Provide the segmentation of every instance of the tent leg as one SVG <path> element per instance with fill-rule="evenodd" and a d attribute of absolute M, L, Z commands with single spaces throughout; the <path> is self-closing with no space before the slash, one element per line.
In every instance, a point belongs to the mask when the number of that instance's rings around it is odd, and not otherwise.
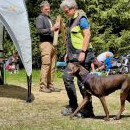
<path fill-rule="evenodd" d="M 31 94 L 31 90 L 32 78 L 32 74 L 31 76 L 27 76 L 27 80 L 28 88 L 28 93 L 27 102 L 29 102 L 29 104 L 32 100 Z"/>
<path fill-rule="evenodd" d="M 5 70 L 4 61 L 1 65 L 1 84 L 4 85 L 5 81 Z"/>

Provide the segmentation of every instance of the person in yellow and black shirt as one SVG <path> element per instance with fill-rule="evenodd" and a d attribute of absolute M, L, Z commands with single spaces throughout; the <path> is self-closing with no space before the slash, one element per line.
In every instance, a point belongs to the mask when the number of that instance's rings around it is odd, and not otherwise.
<path fill-rule="evenodd" d="M 69 100 L 69 105 L 64 109 L 61 112 L 64 116 L 69 115 L 78 107 L 76 91 L 74 83 L 74 76 L 76 75 L 70 75 L 69 72 L 74 68 L 70 65 L 72 64 L 76 64 L 78 63 L 82 65 L 87 69 L 90 70 L 92 61 L 93 61 L 94 57 L 94 55 L 91 44 L 89 43 L 90 37 L 90 26 L 86 15 L 84 11 L 82 10 L 78 10 L 77 3 L 74 1 L 76 0 L 63 0 L 60 6 L 63 11 L 66 15 L 70 17 L 67 24 L 67 50 L 65 58 L 66 63 L 67 61 L 67 66 L 64 72 L 63 77 L 64 84 L 66 89 Z M 92 104 L 91 98 L 90 101 L 89 101 L 81 112 L 76 115 L 79 117 L 94 117 L 94 116 Z M 84 99 L 85 94 L 84 91 L 84 87 L 81 81 L 79 79 L 78 81 L 78 85 L 81 93 Z"/>

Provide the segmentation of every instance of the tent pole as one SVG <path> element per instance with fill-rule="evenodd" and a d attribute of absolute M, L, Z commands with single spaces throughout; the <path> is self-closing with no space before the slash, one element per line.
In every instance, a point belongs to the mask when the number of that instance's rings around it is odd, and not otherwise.
<path fill-rule="evenodd" d="M 30 102 L 32 101 L 31 92 L 32 79 L 32 74 L 31 76 L 27 76 L 27 80 L 28 88 L 28 93 L 27 102 L 31 103 Z"/>
<path fill-rule="evenodd" d="M 0 65 L 0 70 L 1 74 L 0 81 L 0 85 L 4 85 L 5 83 L 5 68 L 4 70 L 5 66 L 5 59 L 4 55 L 3 44 L 5 39 L 4 32 L 5 30 L 3 24 L 2 27 L 3 25 L 2 30 L 2 41 L 0 49 L 0 60 L 1 58 Z"/>
<path fill-rule="evenodd" d="M 5 63 L 6 63 L 5 59 L 4 48 L 3 48 L 5 41 L 5 27 L 3 25 L 3 41 L 2 45 L 3 51 L 3 67 L 2 65 L 3 69 L 3 75 L 2 73 L 3 80 L 3 84 L 7 83 L 6 82 L 6 80 L 5 77 L 6 79 L 5 75 L 6 71 L 5 73 L 6 69 L 5 71 Z"/>

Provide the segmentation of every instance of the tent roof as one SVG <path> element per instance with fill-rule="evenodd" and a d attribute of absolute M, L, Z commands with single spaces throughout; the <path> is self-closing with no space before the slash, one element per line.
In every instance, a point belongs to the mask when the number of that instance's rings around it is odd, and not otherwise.
<path fill-rule="evenodd" d="M 3 24 L 7 30 L 13 41 L 16 48 L 17 49 L 24 66 L 28 76 L 30 76 L 32 72 L 32 56 L 31 41 L 29 25 L 28 20 L 28 16 L 27 14 L 25 5 L 24 0 L 6 0 L 0 0 L 0 19 Z"/>

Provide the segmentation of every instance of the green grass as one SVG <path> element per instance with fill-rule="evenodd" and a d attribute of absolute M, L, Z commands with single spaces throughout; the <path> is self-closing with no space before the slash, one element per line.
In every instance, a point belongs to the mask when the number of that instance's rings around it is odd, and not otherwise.
<path fill-rule="evenodd" d="M 61 111 L 66 104 L 67 104 L 68 100 L 64 87 L 62 79 L 62 73 L 58 71 L 56 72 L 55 79 L 55 85 L 62 90 L 61 92 L 53 93 L 45 93 L 39 92 L 39 79 L 40 71 L 38 70 L 33 70 L 32 77 L 33 75 L 32 91 L 33 99 L 32 103 L 26 103 L 27 91 L 27 86 L 26 75 L 24 69 L 17 74 L 14 74 L 6 73 L 6 83 L 4 86 L 0 86 L 0 130 L 129 130 L 130 126 L 130 105 L 127 101 L 126 104 L 126 109 L 124 112 L 121 120 L 115 121 L 111 118 L 115 115 L 116 115 L 120 107 L 119 93 L 121 93 L 118 91 L 110 95 L 106 98 L 108 106 L 108 108 L 110 112 L 110 117 L 111 117 L 109 122 L 105 122 L 103 119 L 105 115 L 99 99 L 93 97 L 93 104 L 94 110 L 96 117 L 95 119 L 88 118 L 84 119 L 78 119 L 70 120 L 69 117 L 65 117 L 61 115 Z M 78 86 L 76 86 L 78 97 L 78 101 L 81 102 L 82 98 L 77 87 Z"/>

